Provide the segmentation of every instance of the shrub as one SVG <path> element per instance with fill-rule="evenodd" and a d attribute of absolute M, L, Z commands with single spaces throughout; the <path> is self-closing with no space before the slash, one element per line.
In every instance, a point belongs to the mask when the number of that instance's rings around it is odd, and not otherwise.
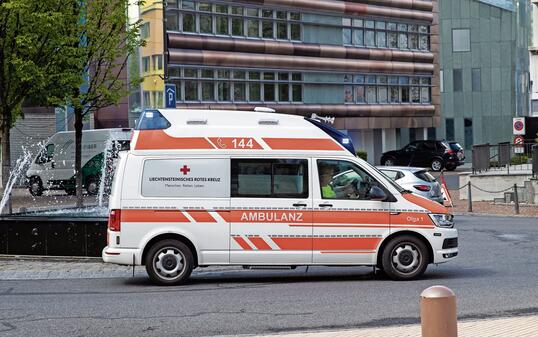
<path fill-rule="evenodd" d="M 367 159 L 367 152 L 365 150 L 361 149 L 359 149 L 358 151 L 357 149 L 356 156 L 366 161 Z"/>
<path fill-rule="evenodd" d="M 528 158 L 527 155 L 519 154 L 521 155 L 517 155 L 511 158 L 511 165 L 518 165 L 525 164 L 528 162 Z"/>

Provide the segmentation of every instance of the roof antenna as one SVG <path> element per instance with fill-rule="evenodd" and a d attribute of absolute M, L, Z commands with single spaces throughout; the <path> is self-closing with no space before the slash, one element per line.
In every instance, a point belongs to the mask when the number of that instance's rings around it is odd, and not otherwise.
<path fill-rule="evenodd" d="M 336 117 L 326 117 L 318 116 L 318 115 L 314 113 L 311 115 L 311 119 L 321 122 L 324 122 L 330 124 L 334 124 L 335 118 Z"/>

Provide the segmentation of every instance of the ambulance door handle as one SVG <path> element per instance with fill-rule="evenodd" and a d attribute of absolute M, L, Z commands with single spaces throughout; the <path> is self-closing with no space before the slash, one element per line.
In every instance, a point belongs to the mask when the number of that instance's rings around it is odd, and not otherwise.
<path fill-rule="evenodd" d="M 333 205 L 331 204 L 326 203 L 322 204 L 319 204 L 320 207 L 333 207 Z"/>
<path fill-rule="evenodd" d="M 293 206 L 296 207 L 305 207 L 308 205 L 305 203 L 294 203 Z"/>

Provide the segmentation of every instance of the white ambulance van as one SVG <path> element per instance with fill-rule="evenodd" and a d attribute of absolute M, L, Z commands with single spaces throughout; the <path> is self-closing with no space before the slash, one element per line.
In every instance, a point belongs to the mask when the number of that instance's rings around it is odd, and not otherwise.
<path fill-rule="evenodd" d="M 138 128 L 134 133 L 130 150 L 121 153 L 114 179 L 109 204 L 108 244 L 101 254 L 105 262 L 127 265 L 145 265 L 150 278 L 157 284 L 172 285 L 184 282 L 194 268 L 212 265 L 240 265 L 247 268 L 280 267 L 292 268 L 302 265 L 329 265 L 372 266 L 382 268 L 391 279 L 404 280 L 417 278 L 423 274 L 430 263 L 439 264 L 453 259 L 458 253 L 458 235 L 451 215 L 445 207 L 403 189 L 366 162 L 356 157 L 350 140 L 342 133 L 318 120 L 298 116 L 246 111 L 187 110 L 164 109 L 144 112 Z"/>

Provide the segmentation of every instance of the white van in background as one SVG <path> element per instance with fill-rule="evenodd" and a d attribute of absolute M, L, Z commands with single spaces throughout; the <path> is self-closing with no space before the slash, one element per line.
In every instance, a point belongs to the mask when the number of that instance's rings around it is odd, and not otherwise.
<path fill-rule="evenodd" d="M 67 131 L 54 134 L 47 142 L 42 151 L 37 154 L 26 173 L 28 188 L 30 193 L 35 196 L 42 195 L 44 190 L 64 190 L 68 194 L 75 194 L 74 172 L 75 162 L 75 131 Z M 110 138 L 112 148 L 128 148 L 132 133 L 131 129 L 118 129 L 106 129 L 86 130 L 82 131 L 82 170 L 83 186 L 89 194 L 94 195 L 98 192 L 100 178 L 107 142 Z"/>
<path fill-rule="evenodd" d="M 138 127 L 134 132 L 130 150 L 121 152 L 109 199 L 109 217 L 107 245 L 101 254 L 105 262 L 127 265 L 144 265 L 151 279 L 158 284 L 172 285 L 184 282 L 194 268 L 212 265 L 239 265 L 249 268 L 280 267 L 293 268 L 300 265 L 367 265 L 382 268 L 391 279 L 404 280 L 420 277 L 431 262 L 437 264 L 452 260 L 458 253 L 458 234 L 452 216 L 444 206 L 406 191 L 368 163 L 356 157 L 351 141 L 346 135 L 314 118 L 253 111 L 230 111 L 162 109 L 144 112 Z"/>

